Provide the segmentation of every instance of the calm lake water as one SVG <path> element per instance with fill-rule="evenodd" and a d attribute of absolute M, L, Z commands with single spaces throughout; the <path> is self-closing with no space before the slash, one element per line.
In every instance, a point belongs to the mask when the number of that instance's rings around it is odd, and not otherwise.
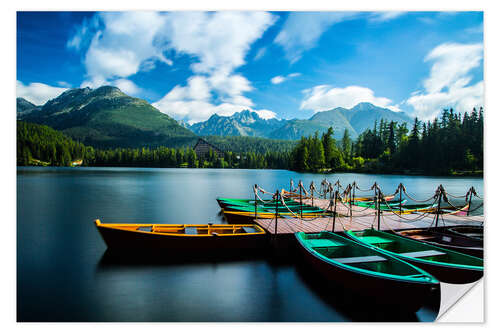
<path fill-rule="evenodd" d="M 307 187 L 312 180 L 318 185 L 326 175 L 303 174 L 282 170 L 161 169 L 116 168 L 18 168 L 17 185 L 17 321 L 380 321 L 433 321 L 438 312 L 439 297 L 415 314 L 396 314 L 374 306 L 348 305 L 350 297 L 337 295 L 326 286 L 318 284 L 303 268 L 293 263 L 279 263 L 268 258 L 222 261 L 187 262 L 164 264 L 117 262 L 110 258 L 93 222 L 98 217 L 104 222 L 187 223 L 223 223 L 215 197 L 249 197 L 253 195 L 252 186 L 256 183 L 270 192 L 282 187 L 288 190 L 291 177 L 296 184 L 300 178 Z M 326 176 L 332 183 L 338 179 L 345 185 L 355 180 L 361 188 L 368 188 L 377 180 L 385 193 L 392 193 L 400 182 L 404 183 L 409 193 L 418 198 L 426 198 L 432 195 L 437 186 L 441 183 L 451 194 L 464 195 L 470 186 L 474 186 L 479 195 L 483 195 L 483 179 L 353 174 L 334 174 Z M 177 253 L 161 254 L 175 257 Z"/>

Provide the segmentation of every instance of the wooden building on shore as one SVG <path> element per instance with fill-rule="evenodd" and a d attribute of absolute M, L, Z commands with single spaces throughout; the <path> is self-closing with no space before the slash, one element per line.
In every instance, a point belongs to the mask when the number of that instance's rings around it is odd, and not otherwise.
<path fill-rule="evenodd" d="M 193 148 L 198 158 L 203 158 L 207 156 L 208 156 L 210 150 L 217 154 L 218 157 L 220 158 L 224 157 L 224 152 L 218 148 L 201 138 L 199 138 L 197 142 Z"/>

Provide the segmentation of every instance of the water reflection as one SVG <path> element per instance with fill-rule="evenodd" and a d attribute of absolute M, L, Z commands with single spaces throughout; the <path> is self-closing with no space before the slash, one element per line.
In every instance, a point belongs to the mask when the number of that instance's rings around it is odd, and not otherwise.
<path fill-rule="evenodd" d="M 85 168 L 18 168 L 17 188 L 17 320 L 22 321 L 296 321 L 433 320 L 438 312 L 432 305 L 414 315 L 385 312 L 374 314 L 375 304 L 369 311 L 361 310 L 362 304 L 356 303 L 353 309 L 337 292 L 325 292 L 329 286 L 304 273 L 293 263 L 279 263 L 264 257 L 237 259 L 186 260 L 178 253 L 158 253 L 154 256 L 143 256 L 134 261 L 112 258 L 92 221 L 98 217 L 104 222 L 193 223 L 223 222 L 215 197 L 250 197 L 255 183 L 271 191 L 281 187 L 288 188 L 290 179 L 320 182 L 326 175 L 299 174 L 281 170 L 224 170 Z M 405 183 L 407 190 L 418 198 L 426 197 L 441 183 L 453 194 L 465 193 L 472 184 L 481 195 L 483 191 L 483 179 L 472 179 L 346 174 L 328 175 L 329 180 L 340 179 L 343 184 L 357 180 L 361 187 L 369 187 L 375 180 L 384 188 L 396 188 L 400 182 Z"/>

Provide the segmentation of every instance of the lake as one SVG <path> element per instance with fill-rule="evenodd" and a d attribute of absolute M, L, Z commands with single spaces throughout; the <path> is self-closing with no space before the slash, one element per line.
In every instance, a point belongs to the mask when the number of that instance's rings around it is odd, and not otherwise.
<path fill-rule="evenodd" d="M 369 305 L 351 307 L 343 296 L 325 292 L 327 286 L 320 286 L 299 264 L 277 262 L 266 257 L 224 261 L 182 262 L 167 264 L 117 262 L 110 258 L 93 222 L 98 217 L 102 222 L 187 223 L 193 224 L 224 223 L 215 197 L 252 197 L 254 183 L 271 192 L 281 188 L 289 189 L 290 178 L 297 184 L 302 178 L 306 189 L 313 180 L 318 188 L 325 176 L 331 183 L 339 179 L 344 186 L 355 180 L 361 188 L 368 188 L 376 181 L 385 193 L 393 193 L 401 181 L 409 193 L 416 198 L 429 198 L 441 183 L 450 194 L 464 195 L 470 186 L 474 186 L 479 195 L 484 195 L 482 178 L 465 178 L 353 174 L 346 173 L 326 175 L 298 173 L 282 170 L 103 168 L 63 168 L 21 167 L 17 170 L 17 321 L 265 321 L 432 321 L 437 314 L 436 299 L 415 314 L 390 313 Z M 478 206 L 480 201 L 475 198 L 472 206 Z M 159 255 L 176 256 L 176 252 Z M 482 214 L 482 208 L 474 212 Z"/>

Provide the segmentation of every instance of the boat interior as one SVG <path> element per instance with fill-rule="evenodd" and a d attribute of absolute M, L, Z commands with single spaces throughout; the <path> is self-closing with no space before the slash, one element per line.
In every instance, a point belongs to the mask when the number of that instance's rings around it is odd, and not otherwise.
<path fill-rule="evenodd" d="M 108 224 L 105 226 L 109 227 L 127 230 L 136 231 L 164 234 L 185 235 L 232 235 L 255 234 L 265 234 L 265 231 L 256 225 L 227 225 L 223 224 L 213 225 L 209 224 L 205 225 L 187 225 L 165 224 Z"/>
<path fill-rule="evenodd" d="M 398 260 L 390 260 L 385 256 L 369 248 L 361 246 L 347 239 L 329 233 L 321 232 L 323 233 L 304 234 L 302 239 L 306 245 L 319 254 L 329 259 L 331 259 L 343 264 L 357 268 L 379 273 L 402 276 L 410 278 L 417 278 L 425 275 L 413 267 Z"/>
<path fill-rule="evenodd" d="M 416 240 L 406 239 L 398 236 L 369 229 L 363 231 L 355 232 L 354 233 L 360 240 L 364 242 L 382 249 L 408 257 L 422 259 L 429 261 L 453 264 L 476 266 L 482 266 L 482 260 L 477 258 L 423 243 Z"/>
<path fill-rule="evenodd" d="M 398 234 L 417 240 L 439 243 L 440 244 L 448 244 L 457 246 L 470 247 L 482 247 L 483 245 L 481 240 L 466 237 L 449 233 L 447 234 L 439 232 L 432 231 L 419 229 L 420 230 L 407 230 L 399 231 Z"/>

